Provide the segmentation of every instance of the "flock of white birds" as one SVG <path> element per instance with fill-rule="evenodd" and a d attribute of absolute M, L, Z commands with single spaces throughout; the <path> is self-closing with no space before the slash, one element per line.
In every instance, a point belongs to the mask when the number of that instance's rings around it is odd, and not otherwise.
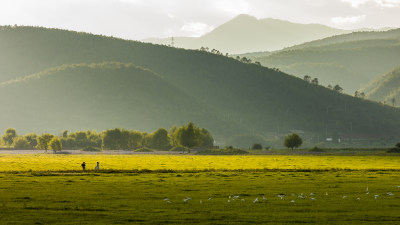
<path fill-rule="evenodd" d="M 299 199 L 310 199 L 311 201 L 315 201 L 317 200 L 316 195 L 317 194 L 311 193 L 307 196 L 306 194 L 300 193 L 299 195 L 295 194 L 292 194 L 288 197 L 286 198 L 290 199 L 290 203 L 295 203 L 296 196 Z M 234 201 L 238 201 L 245 202 L 246 200 L 238 195 L 233 195 L 235 196 L 229 196 L 227 200 L 228 204 Z M 260 196 L 255 198 L 252 202 L 255 203 L 266 202 L 268 199 L 264 196 Z M 184 204 L 190 202 L 188 201 L 193 201 L 193 199 L 188 197 L 187 197 L 183 199 Z M 277 196 L 280 200 L 284 200 L 284 199 L 286 195 L 284 194 L 278 194 Z M 168 203 L 173 203 L 169 198 L 165 198 L 164 201 Z M 369 189 L 367 186 L 365 195 L 370 195 Z M 391 192 L 387 192 L 386 195 L 390 196 L 394 196 L 395 195 Z M 374 199 L 378 199 L 379 195 L 378 194 L 374 194 Z M 356 196 L 355 200 L 359 201 L 361 198 Z M 212 197 L 208 197 L 208 201 L 212 201 Z M 345 194 L 342 198 L 346 199 L 348 198 Z M 199 200 L 199 203 L 202 204 L 204 200 Z M 324 196 L 328 196 L 328 192 L 326 192 Z M 400 188 L 400 186 L 397 186 L 397 188 Z"/>

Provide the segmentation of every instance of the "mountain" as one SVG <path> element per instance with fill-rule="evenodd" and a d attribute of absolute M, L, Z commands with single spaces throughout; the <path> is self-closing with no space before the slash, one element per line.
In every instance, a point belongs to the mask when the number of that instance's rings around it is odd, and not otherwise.
<path fill-rule="evenodd" d="M 197 50 L 186 50 L 101 36 L 55 29 L 28 27 L 1 27 L 0 32 L 0 78 L 3 82 L 0 88 L 0 103 L 5 116 L 0 120 L 1 127 L 15 127 L 20 131 L 37 131 L 61 130 L 71 127 L 78 129 L 88 129 L 119 126 L 130 129 L 138 129 L 149 132 L 154 131 L 155 127 L 168 127 L 192 121 L 210 130 L 212 134 L 222 140 L 237 134 L 283 135 L 293 130 L 302 130 L 307 133 L 325 137 L 336 135 L 367 135 L 371 137 L 400 135 L 400 113 L 391 107 L 345 95 L 281 72 L 254 64 L 243 63 L 232 58 Z"/>
<path fill-rule="evenodd" d="M 372 81 L 362 89 L 359 91 L 365 93 L 367 98 L 376 101 L 380 102 L 384 102 L 391 105 L 399 105 L 395 103 L 400 100 L 400 67 L 398 67 L 378 77 Z"/>
<path fill-rule="evenodd" d="M 274 51 L 297 44 L 309 41 L 340 34 L 349 33 L 350 31 L 337 29 L 322 25 L 316 24 L 301 24 L 275 19 L 268 18 L 264 19 L 260 19 L 247 15 L 240 15 L 216 28 L 212 31 L 198 38 L 178 37 L 174 38 L 175 47 L 190 49 L 200 49 L 202 46 L 210 49 L 216 49 L 222 52 L 232 54 L 238 54 L 250 52 L 269 51 Z M 151 43 L 168 45 L 172 42 L 170 37 L 165 39 L 146 39 L 142 41 Z"/>
<path fill-rule="evenodd" d="M 332 85 L 338 84 L 342 87 L 346 93 L 352 94 L 357 90 L 374 79 L 377 74 L 381 74 L 394 67 L 399 65 L 400 49 L 400 29 L 383 32 L 359 32 L 331 37 L 295 46 L 279 51 L 262 55 L 258 53 L 255 58 L 250 54 L 241 56 L 248 57 L 259 62 L 263 65 L 270 67 L 278 68 L 283 71 L 301 77 L 305 75 L 318 78 L 320 82 L 325 85 L 331 84 Z"/>

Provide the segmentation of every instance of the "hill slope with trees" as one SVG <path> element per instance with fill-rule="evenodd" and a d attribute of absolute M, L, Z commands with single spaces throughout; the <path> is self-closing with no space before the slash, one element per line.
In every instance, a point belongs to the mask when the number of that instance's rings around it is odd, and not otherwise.
<path fill-rule="evenodd" d="M 156 128 L 182 124 L 191 121 L 210 130 L 214 137 L 226 138 L 233 134 L 285 134 L 292 130 L 302 130 L 327 136 L 339 134 L 367 134 L 371 136 L 394 135 L 400 134 L 400 114 L 390 107 L 346 95 L 283 73 L 279 71 L 254 64 L 244 63 L 231 58 L 203 51 L 186 50 L 101 36 L 54 29 L 26 27 L 3 27 L 0 32 L 0 72 L 3 83 L 0 89 L 2 105 L 5 105 L 7 118 L 3 118 L 2 126 L 13 127 L 19 123 L 22 132 L 33 130 L 37 132 L 60 128 L 65 129 L 75 126 L 72 130 L 122 126 L 128 129 L 139 129 L 145 131 L 152 131 Z M 114 66 L 101 66 L 108 61 L 121 62 Z M 42 122 L 33 124 L 30 117 Z M 37 74 L 24 78 L 20 78 L 30 74 Z M 5 81 L 16 78 L 18 81 Z M 134 65 L 127 67 L 126 62 Z M 42 77 L 42 73 L 51 75 Z M 74 102 L 66 105 L 62 102 Z M 84 64 L 79 66 L 70 64 Z"/>
<path fill-rule="evenodd" d="M 367 85 L 359 91 L 365 93 L 367 98 L 376 101 L 381 102 L 395 106 L 398 106 L 400 99 L 400 67 L 398 67 L 378 77 Z"/>
<path fill-rule="evenodd" d="M 267 53 L 263 56 L 259 54 L 255 57 L 248 55 L 248 57 L 266 66 L 278 68 L 283 71 L 301 77 L 305 75 L 318 78 L 321 84 L 326 85 L 333 85 L 338 84 L 344 88 L 344 92 L 351 94 L 375 78 L 377 74 L 382 74 L 391 69 L 399 64 L 398 58 L 400 57 L 400 29 L 383 32 L 360 32 L 349 34 L 345 34 L 311 42 L 285 49 L 274 53 Z"/>

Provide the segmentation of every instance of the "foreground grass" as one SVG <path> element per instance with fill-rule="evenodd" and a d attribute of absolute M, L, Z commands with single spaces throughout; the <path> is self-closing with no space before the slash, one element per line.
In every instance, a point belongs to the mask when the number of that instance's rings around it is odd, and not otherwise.
<path fill-rule="evenodd" d="M 88 169 L 93 169 L 98 161 L 102 169 L 113 170 L 225 170 L 223 169 L 234 170 L 269 169 L 322 170 L 338 169 L 361 170 L 370 169 L 377 170 L 400 170 L 400 157 L 386 156 L 318 156 L 309 155 L 305 156 L 295 155 L 265 156 L 267 155 L 255 156 L 204 156 L 182 155 L 104 155 L 100 154 L 92 155 L 59 155 L 49 154 L 27 155 L 14 155 L 0 154 L 0 172 L 5 171 L 58 171 L 81 170 L 81 163 L 85 161 Z"/>
<path fill-rule="evenodd" d="M 14 174 L 4 173 L 0 175 L 0 224 L 126 224 L 130 223 L 151 224 L 188 224 L 192 223 L 213 224 L 280 224 L 284 223 L 321 224 L 398 224 L 400 220 L 398 212 L 400 208 L 400 173 L 391 171 L 369 172 L 365 171 L 285 172 L 210 172 L 188 173 L 80 173 L 26 173 Z M 258 196 L 259 202 L 252 203 Z M 184 203 L 185 198 L 193 199 Z M 278 195 L 285 194 L 282 200 Z M 366 195 L 366 186 L 370 193 Z M 235 201 L 233 196 L 240 196 Z M 297 197 L 303 193 L 303 198 Z M 392 196 L 386 193 L 393 192 Z M 379 195 L 376 200 L 374 195 Z"/>

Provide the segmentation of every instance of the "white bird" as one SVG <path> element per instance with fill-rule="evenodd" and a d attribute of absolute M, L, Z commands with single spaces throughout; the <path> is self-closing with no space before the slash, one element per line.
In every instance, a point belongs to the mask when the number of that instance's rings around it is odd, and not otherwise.
<path fill-rule="evenodd" d="M 394 194 L 390 192 L 386 193 L 391 196 L 395 195 Z"/>
<path fill-rule="evenodd" d="M 183 199 L 184 203 L 188 203 L 186 202 L 193 199 L 190 198 L 186 198 L 184 200 Z"/>
<path fill-rule="evenodd" d="M 310 193 L 310 196 L 314 196 L 314 193 Z"/>
<path fill-rule="evenodd" d="M 208 200 L 211 200 L 212 198 L 210 196 Z"/>
<path fill-rule="evenodd" d="M 317 199 L 313 198 L 311 198 L 312 201 L 313 199 L 313 201 Z"/>
<path fill-rule="evenodd" d="M 173 203 L 171 201 L 167 201 L 167 203 Z"/>
<path fill-rule="evenodd" d="M 279 198 L 281 198 L 281 201 L 283 199 L 284 195 L 278 195 Z"/>
<path fill-rule="evenodd" d="M 234 199 L 236 199 L 240 197 L 241 196 L 233 196 Z"/>
<path fill-rule="evenodd" d="M 228 200 L 228 203 L 230 203 L 230 200 Z"/>
<path fill-rule="evenodd" d="M 357 196 L 356 200 L 360 200 L 359 196 L 358 198 Z"/>
<path fill-rule="evenodd" d="M 297 197 L 302 199 L 305 198 L 301 195 L 300 195 Z"/>
<path fill-rule="evenodd" d="M 296 201 L 292 200 L 291 199 L 291 203 L 294 203 Z"/>
<path fill-rule="evenodd" d="M 343 199 L 346 199 L 347 197 L 348 196 L 343 196 Z"/>
<path fill-rule="evenodd" d="M 368 186 L 366 189 L 366 192 L 369 192 Z"/>
<path fill-rule="evenodd" d="M 396 186 L 399 188 L 400 188 L 400 186 Z"/>
<path fill-rule="evenodd" d="M 378 199 L 379 195 L 374 195 L 374 198 L 377 199 Z"/>
<path fill-rule="evenodd" d="M 328 193 L 326 191 L 326 196 L 328 196 Z"/>
<path fill-rule="evenodd" d="M 242 202 L 245 202 L 245 199 L 241 199 Z"/>
<path fill-rule="evenodd" d="M 263 200 L 266 201 L 268 199 L 264 196 L 263 195 Z"/>
<path fill-rule="evenodd" d="M 200 200 L 200 204 L 202 204 L 202 200 Z"/>
<path fill-rule="evenodd" d="M 229 200 L 231 197 L 232 196 L 229 196 Z"/>
<path fill-rule="evenodd" d="M 169 201 L 169 198 L 165 198 L 164 201 Z"/>
<path fill-rule="evenodd" d="M 368 195 L 369 195 L 369 192 L 365 193 Z"/>
<path fill-rule="evenodd" d="M 253 202 L 253 203 L 257 203 L 259 201 L 258 198 L 258 196 Z"/>
<path fill-rule="evenodd" d="M 292 197 L 293 195 L 293 197 L 297 195 L 293 194 L 291 194 Z"/>

